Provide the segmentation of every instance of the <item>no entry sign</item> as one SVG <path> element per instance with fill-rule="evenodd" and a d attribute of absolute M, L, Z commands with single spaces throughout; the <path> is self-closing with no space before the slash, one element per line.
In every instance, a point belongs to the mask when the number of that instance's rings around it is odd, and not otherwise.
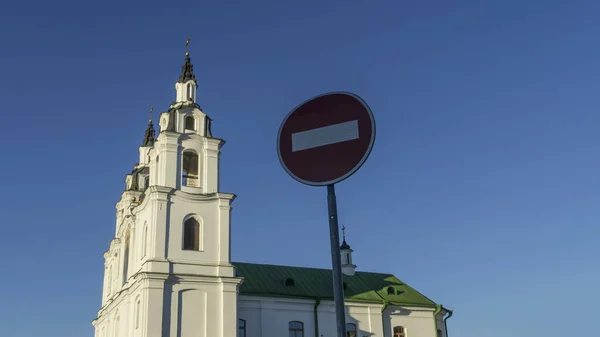
<path fill-rule="evenodd" d="M 366 103 L 356 95 L 344 92 L 332 92 L 315 97 L 299 105 L 287 115 L 280 127 L 277 142 L 277 148 L 280 161 L 285 170 L 295 179 L 305 184 L 316 186 L 332 185 L 343 180 L 356 172 L 368 157 L 374 144 L 375 134 L 375 124 L 373 115 Z"/>

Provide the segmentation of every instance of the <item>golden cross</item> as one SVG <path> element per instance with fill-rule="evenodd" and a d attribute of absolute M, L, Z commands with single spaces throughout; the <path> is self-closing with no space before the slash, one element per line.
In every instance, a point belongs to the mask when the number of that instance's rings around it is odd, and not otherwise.
<path fill-rule="evenodd" d="M 190 37 L 188 37 L 186 41 L 186 56 L 189 55 L 189 51 Z"/>
<path fill-rule="evenodd" d="M 154 108 L 152 107 L 150 107 L 149 114 L 149 121 L 152 121 L 152 113 Z"/>

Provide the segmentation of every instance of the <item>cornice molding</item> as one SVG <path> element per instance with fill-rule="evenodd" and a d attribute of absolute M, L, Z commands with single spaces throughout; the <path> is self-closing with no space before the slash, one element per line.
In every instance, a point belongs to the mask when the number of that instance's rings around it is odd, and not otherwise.
<path fill-rule="evenodd" d="M 230 205 L 236 197 L 236 194 L 225 193 L 219 192 L 207 194 L 194 194 L 185 192 L 178 190 L 173 190 L 173 196 L 188 201 L 200 202 L 221 201 L 221 202 L 226 201 Z"/>

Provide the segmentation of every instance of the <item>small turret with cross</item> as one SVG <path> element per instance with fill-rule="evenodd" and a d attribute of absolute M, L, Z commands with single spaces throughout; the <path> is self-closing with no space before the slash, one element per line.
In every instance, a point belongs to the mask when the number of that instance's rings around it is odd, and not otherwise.
<path fill-rule="evenodd" d="M 342 231 L 343 239 L 342 243 L 340 247 L 341 260 L 342 264 L 342 272 L 345 274 L 350 276 L 355 274 L 356 265 L 352 264 L 352 254 L 353 250 L 351 249 L 349 245 L 346 241 L 346 227 L 342 225 Z"/>

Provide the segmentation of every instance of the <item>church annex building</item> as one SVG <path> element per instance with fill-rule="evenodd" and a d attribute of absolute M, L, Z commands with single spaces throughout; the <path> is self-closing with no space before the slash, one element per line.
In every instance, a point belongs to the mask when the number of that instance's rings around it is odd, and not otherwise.
<path fill-rule="evenodd" d="M 93 323 L 96 337 L 337 337 L 331 270 L 285 266 L 232 262 L 230 256 L 230 212 L 235 195 L 219 191 L 219 157 L 224 141 L 211 134 L 211 120 L 197 104 L 197 84 L 188 52 L 176 85 L 176 100 L 159 117 L 160 130 L 157 136 L 151 119 L 148 124 L 139 152 L 139 162 L 126 177 L 126 188 L 117 204 L 115 237 L 111 240 L 105 253 L 104 278 L 101 306 Z M 348 337 L 447 337 L 447 320 L 453 312 L 432 301 L 391 274 L 356 271 L 356 266 L 352 264 L 352 250 L 344 238 L 341 247 Z"/>

